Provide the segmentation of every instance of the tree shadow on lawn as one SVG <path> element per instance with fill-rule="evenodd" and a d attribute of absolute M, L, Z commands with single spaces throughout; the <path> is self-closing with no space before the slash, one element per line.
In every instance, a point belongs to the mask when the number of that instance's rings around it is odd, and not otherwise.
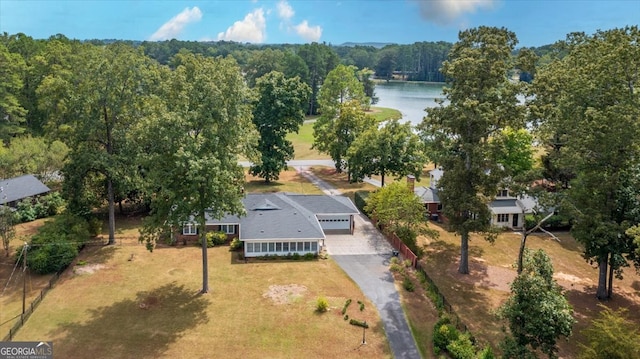
<path fill-rule="evenodd" d="M 601 310 L 600 305 L 604 305 L 614 310 L 621 308 L 629 309 L 626 313 L 626 318 L 633 322 L 640 323 L 640 299 L 634 298 L 627 292 L 620 291 L 620 288 L 614 288 L 613 297 L 610 301 L 600 301 L 595 297 L 597 286 L 576 286 L 571 289 L 565 291 L 564 293 L 574 310 L 574 317 L 577 321 L 573 328 L 573 335 L 566 341 L 558 340 L 560 349 L 559 353 L 561 357 L 577 357 L 580 351 L 578 343 L 585 343 L 586 339 L 582 332 L 585 329 L 590 326 L 592 320 L 598 317 Z"/>
<path fill-rule="evenodd" d="M 496 288 L 485 263 L 477 260 L 482 254 L 482 248 L 470 246 L 469 251 L 469 260 L 470 274 L 464 275 L 457 272 L 459 260 L 459 246 L 439 240 L 430 244 L 424 259 L 421 264 L 429 276 L 434 282 L 445 299 L 446 303 L 452 307 L 455 313 L 461 319 L 461 324 L 466 325 L 473 335 L 482 342 L 491 342 L 494 347 L 503 335 L 501 329 L 503 324 L 495 315 L 495 309 L 506 297 L 507 293 Z"/>
<path fill-rule="evenodd" d="M 89 309 L 90 317 L 86 322 L 64 323 L 48 335 L 55 337 L 62 337 L 55 340 L 56 356 L 63 358 L 81 357 L 92 358 L 155 358 L 160 356 L 189 329 L 208 322 L 207 309 L 209 302 L 206 298 L 174 282 L 157 288 L 151 291 L 138 292 L 136 298 L 128 299 L 95 309 Z"/>

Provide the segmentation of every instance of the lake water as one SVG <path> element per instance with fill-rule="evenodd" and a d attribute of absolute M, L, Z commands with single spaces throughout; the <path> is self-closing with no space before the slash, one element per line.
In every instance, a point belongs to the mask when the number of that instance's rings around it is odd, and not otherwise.
<path fill-rule="evenodd" d="M 423 118 L 426 114 L 425 109 L 429 107 L 433 107 L 437 106 L 435 99 L 444 98 L 442 91 L 444 84 L 423 83 L 409 82 L 381 82 L 376 84 L 375 91 L 376 95 L 379 99 L 378 103 L 374 106 L 398 109 L 403 114 L 403 120 L 407 120 L 411 122 L 413 126 L 421 123 Z"/>

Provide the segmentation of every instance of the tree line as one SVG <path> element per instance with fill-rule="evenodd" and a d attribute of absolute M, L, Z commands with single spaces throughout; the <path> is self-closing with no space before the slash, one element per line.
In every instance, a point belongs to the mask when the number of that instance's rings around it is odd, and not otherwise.
<path fill-rule="evenodd" d="M 352 182 L 371 175 L 419 176 L 428 161 L 444 168 L 439 193 L 450 227 L 461 236 L 460 273 L 468 273 L 468 242 L 470 232 L 483 233 L 489 241 L 495 238 L 487 206 L 500 188 L 533 193 L 538 190 L 546 201 L 540 213 L 550 209 L 570 216 L 573 236 L 585 247 L 584 257 L 599 267 L 597 299 L 612 298 L 614 277 L 622 276 L 624 267 L 639 264 L 640 184 L 640 94 L 637 89 L 640 53 L 637 26 L 585 34 L 572 34 L 549 49 L 516 51 L 517 36 L 506 29 L 483 27 L 461 31 L 458 42 L 450 46 L 438 71 L 447 82 L 441 106 L 427 109 L 424 121 L 415 129 L 396 120 L 378 123 L 366 112 L 375 97 L 369 64 L 349 64 L 329 45 L 313 43 L 295 47 L 257 49 L 244 53 L 238 44 L 220 43 L 220 48 L 206 47 L 207 55 L 186 47 L 159 62 L 150 55 L 153 44 L 79 42 L 57 35 L 43 42 L 21 34 L 0 36 L 0 137 L 5 145 L 0 158 L 28 136 L 42 138 L 49 151 L 62 154 L 63 193 L 70 212 L 87 217 L 93 208 L 108 203 L 110 244 L 114 241 L 116 203 L 143 201 L 150 211 L 141 236 L 151 248 L 186 221 L 195 221 L 203 227 L 206 216 L 219 217 L 229 213 L 241 214 L 243 171 L 237 164 L 240 156 L 253 161 L 252 173 L 273 181 L 294 155 L 292 146 L 283 136 L 298 129 L 307 114 L 320 114 L 314 125 L 314 147 L 332 157 L 338 171 L 346 171 Z M 432 69 L 427 56 L 400 70 Z M 545 148 L 539 165 L 534 167 L 532 141 Z M 535 179 L 545 179 L 546 188 L 531 186 Z M 207 270 L 203 270 L 203 292 L 208 290 Z M 514 80 L 514 68 L 520 72 L 522 81 Z M 203 248 L 203 268 L 206 268 L 206 252 Z M 43 172 L 52 171 L 49 165 L 41 167 Z"/>

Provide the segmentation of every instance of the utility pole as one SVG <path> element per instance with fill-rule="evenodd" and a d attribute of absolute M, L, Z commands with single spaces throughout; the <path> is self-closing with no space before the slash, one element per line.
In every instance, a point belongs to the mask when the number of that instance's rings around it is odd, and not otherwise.
<path fill-rule="evenodd" d="M 24 255 L 23 262 L 23 289 L 22 308 L 22 312 L 23 316 L 26 310 L 26 283 L 27 255 L 28 245 L 25 241 L 25 243 L 23 247 L 23 257 Z"/>

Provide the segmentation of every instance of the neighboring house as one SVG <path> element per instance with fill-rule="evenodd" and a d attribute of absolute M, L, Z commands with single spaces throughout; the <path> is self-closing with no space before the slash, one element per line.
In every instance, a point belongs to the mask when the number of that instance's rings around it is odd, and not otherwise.
<path fill-rule="evenodd" d="M 438 196 L 437 184 L 443 173 L 442 169 L 437 168 L 430 171 L 430 182 L 429 187 L 419 186 L 421 187 L 415 187 L 415 177 L 411 175 L 407 176 L 407 182 L 410 188 L 421 201 L 424 205 L 428 216 L 431 220 L 442 221 L 443 218 L 441 213 L 442 209 L 442 205 Z"/>
<path fill-rule="evenodd" d="M 4 205 L 15 208 L 20 200 L 27 198 L 35 197 L 49 192 L 51 190 L 33 175 L 23 175 L 23 176 L 7 179 L 0 180 L 0 205 Z"/>
<path fill-rule="evenodd" d="M 238 238 L 243 244 L 245 257 L 254 257 L 266 255 L 284 255 L 296 253 L 303 255 L 307 253 L 317 254 L 324 242 L 326 233 L 339 233 L 352 234 L 354 227 L 354 215 L 360 213 L 348 197 L 320 195 L 307 195 L 284 193 L 276 193 L 258 194 L 247 194 L 242 201 L 246 211 L 246 215 L 240 216 L 227 216 L 218 220 L 206 217 L 206 231 L 222 231 L 227 233 L 228 238 Z M 178 240 L 197 239 L 198 229 L 195 224 L 186 223 L 178 236 Z"/>
<path fill-rule="evenodd" d="M 537 205 L 537 201 L 533 198 L 527 195 L 523 195 L 516 197 L 510 196 L 507 188 L 499 191 L 495 199 L 489 204 L 489 208 L 492 214 L 491 224 L 500 227 L 504 227 L 512 229 L 521 229 L 524 225 L 524 215 L 532 213 Z"/>
<path fill-rule="evenodd" d="M 488 206 L 492 214 L 491 224 L 500 227 L 504 227 L 512 229 L 521 229 L 524 224 L 524 214 L 532 213 L 537 204 L 536 200 L 530 196 L 524 195 L 516 197 L 510 196 L 507 189 L 498 192 L 496 197 Z M 439 198 L 437 185 L 444 172 L 439 168 L 429 171 L 430 179 L 430 183 L 429 187 L 418 187 L 414 188 L 415 179 L 412 175 L 407 177 L 407 181 L 409 186 L 420 199 L 424 205 L 430 219 L 441 221 L 446 221 L 442 214 L 442 205 Z"/>

